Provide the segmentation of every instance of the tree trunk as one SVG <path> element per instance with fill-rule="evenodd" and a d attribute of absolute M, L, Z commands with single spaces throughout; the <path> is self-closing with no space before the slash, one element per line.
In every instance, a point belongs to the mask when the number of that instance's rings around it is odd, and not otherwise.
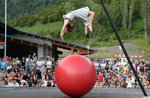
<path fill-rule="evenodd" d="M 123 0 L 123 15 L 122 28 L 123 26 L 125 33 L 127 30 L 127 25 L 128 13 L 128 0 Z"/>
<path fill-rule="evenodd" d="M 131 0 L 131 2 L 129 10 L 129 18 L 128 31 L 128 40 L 130 37 L 130 32 L 131 34 L 130 30 L 133 17 L 134 8 L 135 2 L 135 0 Z"/>
<path fill-rule="evenodd" d="M 148 0 L 145 0 L 145 11 L 144 22 L 145 26 L 144 24 L 145 34 L 145 39 L 147 39 L 147 38 L 148 34 L 147 36 L 148 30 L 148 14 L 147 10 L 148 6 Z"/>

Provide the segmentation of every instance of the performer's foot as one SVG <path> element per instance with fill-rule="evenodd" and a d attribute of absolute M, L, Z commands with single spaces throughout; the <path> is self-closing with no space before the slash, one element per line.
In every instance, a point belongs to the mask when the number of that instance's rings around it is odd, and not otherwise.
<path fill-rule="evenodd" d="M 92 25 L 89 25 L 88 27 L 90 31 L 90 32 L 94 32 L 93 31 Z"/>

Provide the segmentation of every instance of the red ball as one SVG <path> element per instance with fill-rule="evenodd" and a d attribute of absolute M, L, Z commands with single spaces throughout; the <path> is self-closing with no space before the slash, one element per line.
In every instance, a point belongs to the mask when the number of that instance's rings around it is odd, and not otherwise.
<path fill-rule="evenodd" d="M 56 83 L 59 89 L 64 93 L 70 96 L 82 96 L 86 94 L 94 87 L 96 80 L 96 70 L 93 63 L 90 60 L 83 56 L 79 55 L 72 55 L 65 57 L 58 65 L 56 69 L 55 75 Z"/>

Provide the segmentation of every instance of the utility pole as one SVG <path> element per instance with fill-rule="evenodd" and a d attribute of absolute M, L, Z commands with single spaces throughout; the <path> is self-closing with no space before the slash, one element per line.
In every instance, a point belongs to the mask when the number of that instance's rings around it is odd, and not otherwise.
<path fill-rule="evenodd" d="M 6 54 L 7 48 L 7 0 L 5 0 L 5 40 L 4 53 L 4 59 L 6 59 L 6 58 L 7 52 Z"/>

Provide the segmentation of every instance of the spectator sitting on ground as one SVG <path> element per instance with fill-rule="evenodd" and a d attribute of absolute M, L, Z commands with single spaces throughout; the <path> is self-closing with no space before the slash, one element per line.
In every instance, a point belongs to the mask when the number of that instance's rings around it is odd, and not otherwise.
<path fill-rule="evenodd" d="M 98 77 L 98 83 L 100 87 L 103 87 L 103 83 L 104 77 L 103 73 L 100 71 L 97 77 Z"/>
<path fill-rule="evenodd" d="M 15 79 L 14 79 L 9 82 L 11 83 L 7 83 L 9 84 L 5 87 L 19 87 L 19 85 L 16 81 Z"/>

